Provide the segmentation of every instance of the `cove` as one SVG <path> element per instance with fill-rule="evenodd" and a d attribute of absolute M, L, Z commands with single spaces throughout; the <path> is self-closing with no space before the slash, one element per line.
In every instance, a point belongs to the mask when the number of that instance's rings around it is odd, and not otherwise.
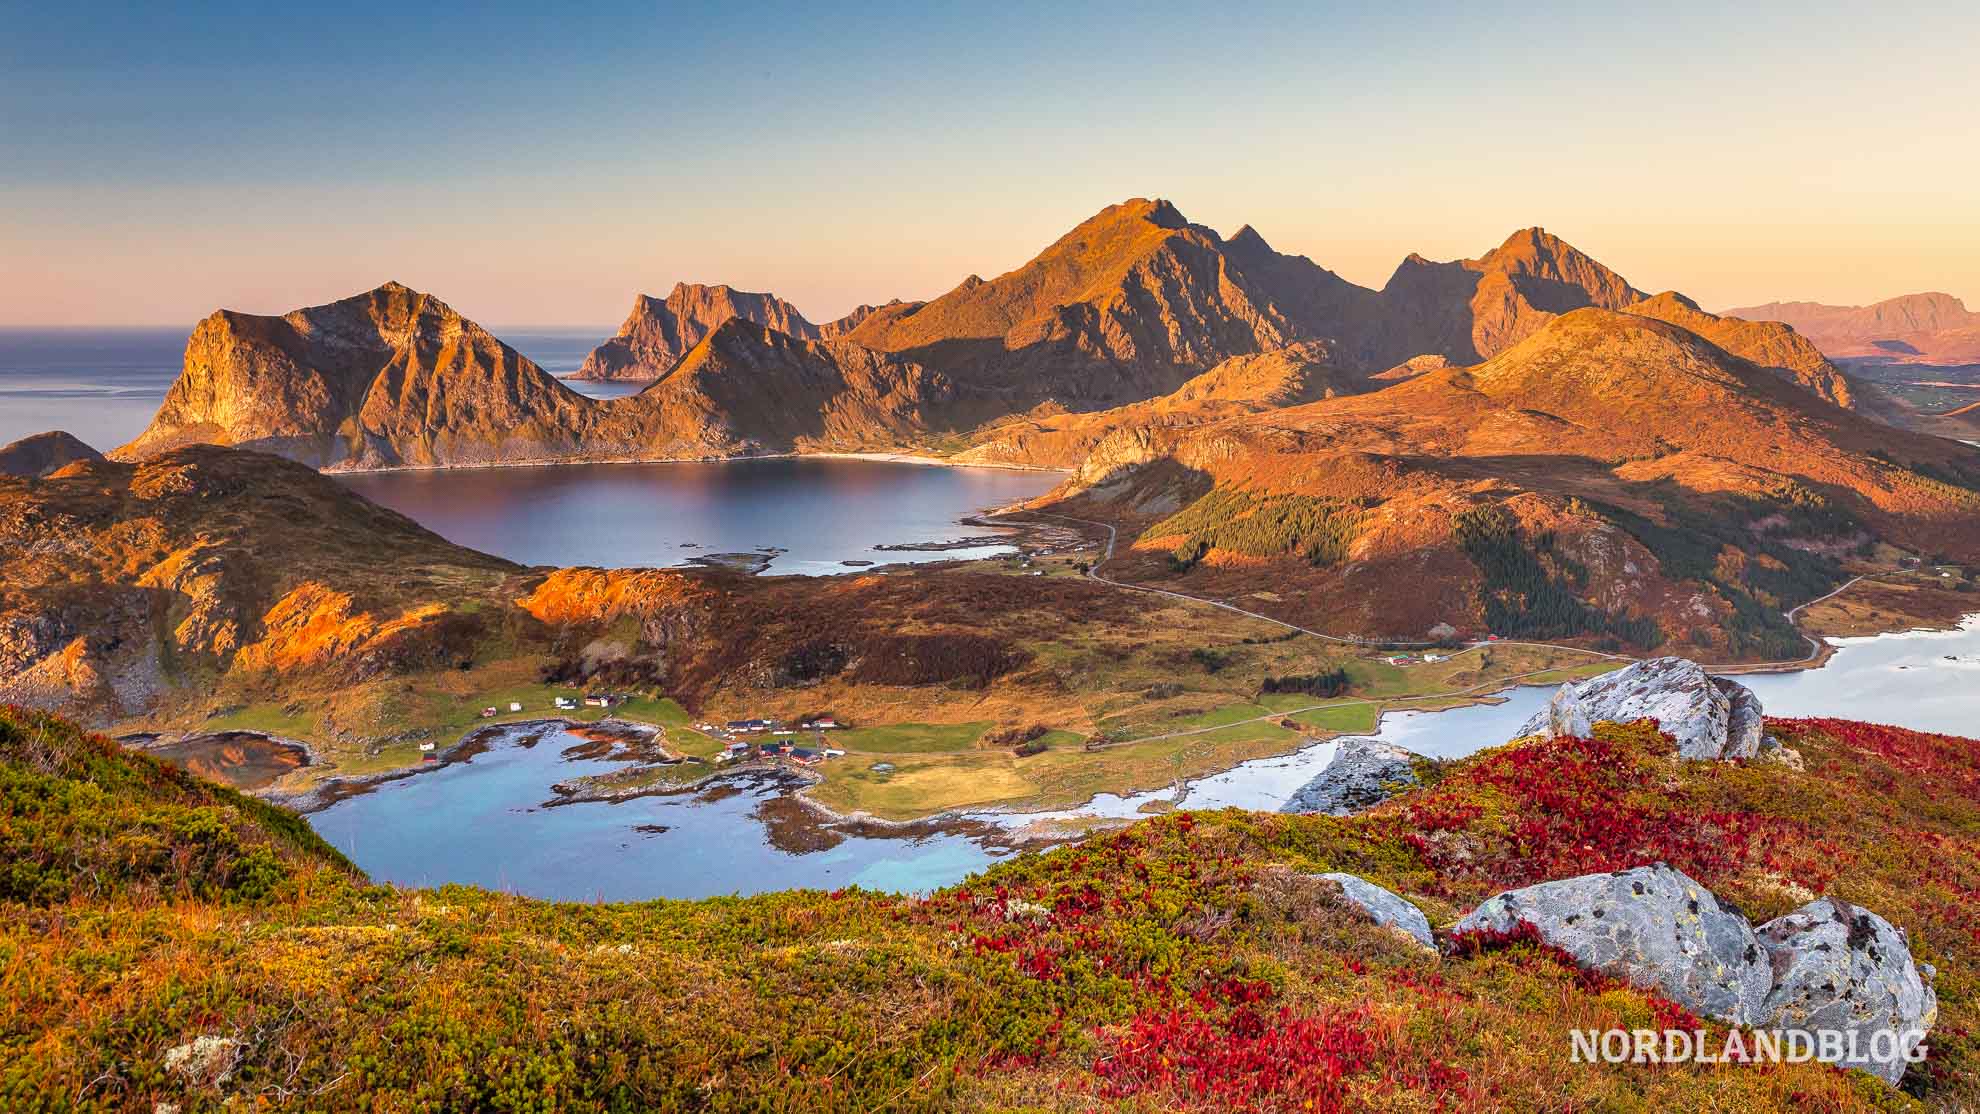
<path fill-rule="evenodd" d="M 722 779 L 692 791 L 623 801 L 546 806 L 554 782 L 611 768 L 612 762 L 564 756 L 578 740 L 559 731 L 533 740 L 519 733 L 466 761 L 380 786 L 310 815 L 310 823 L 376 879 L 410 885 L 467 883 L 559 900 L 679 898 L 858 885 L 889 892 L 921 892 L 952 883 L 1014 852 L 1012 833 L 1036 821 L 1076 816 L 1133 817 L 1157 802 L 1188 808 L 1276 809 L 1332 758 L 1337 745 L 1323 742 L 1291 754 L 1256 760 L 1174 790 L 1097 797 L 1081 808 L 1051 813 L 986 811 L 897 829 L 834 822 L 794 799 L 797 783 L 761 773 Z M 1825 667 L 1797 673 L 1742 675 L 1774 716 L 1835 715 L 1951 734 L 1975 734 L 1980 722 L 1980 615 L 1951 632 L 1917 632 L 1835 640 L 1839 649 Z M 1385 715 L 1376 736 L 1433 757 L 1455 757 L 1502 743 L 1551 695 L 1551 686 L 1510 689 L 1501 704 Z"/>
<path fill-rule="evenodd" d="M 539 467 L 452 469 L 341 474 L 336 477 L 363 497 L 406 515 L 454 543 L 529 565 L 624 567 L 660 567 L 686 564 L 699 555 L 777 550 L 767 573 L 829 574 L 853 571 L 849 561 L 881 564 L 990 556 L 1011 551 L 1002 541 L 943 551 L 893 550 L 881 546 L 925 544 L 974 537 L 999 538 L 997 530 L 959 525 L 967 515 L 1041 495 L 1060 481 L 1060 473 L 818 457 L 637 464 L 568 464 Z"/>

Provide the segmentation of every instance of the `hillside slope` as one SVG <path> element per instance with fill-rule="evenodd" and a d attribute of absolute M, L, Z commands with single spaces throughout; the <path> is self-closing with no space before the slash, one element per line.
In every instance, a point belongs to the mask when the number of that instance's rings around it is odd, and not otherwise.
<path fill-rule="evenodd" d="M 1696 303 L 1673 290 L 1620 308 L 1626 312 L 1654 318 L 1688 330 L 1729 353 L 1773 371 L 1831 403 L 1849 409 L 1854 403 L 1851 386 L 1841 371 L 1828 361 L 1813 343 L 1782 322 L 1713 315 L 1701 310 Z"/>
<path fill-rule="evenodd" d="M 863 1112 L 902 1104 L 927 1110 L 1605 1108 L 1781 1110 L 1955 1108 L 1980 1100 L 1976 1030 L 1980 801 L 1973 742 L 1835 721 L 1773 721 L 1800 764 L 1682 762 L 1649 723 L 1484 753 L 1435 772 L 1434 783 L 1350 819 L 1229 812 L 1167 816 L 1004 865 L 923 898 L 854 890 L 624 905 L 556 905 L 458 886 L 436 891 L 362 886 L 299 822 L 82 735 L 61 721 L 0 709 L 0 926 L 0 993 L 10 1005 L 0 1103 L 25 1110 L 56 1094 L 112 1110 L 245 1103 L 273 1109 L 529 1106 L 565 1110 L 695 1107 Z M 1917 959 L 1936 966 L 1939 1013 L 1929 1060 L 1906 1073 L 1904 1093 L 1815 1064 L 1571 1064 L 1569 1031 L 1617 1027 L 1721 1030 L 1656 994 L 1579 970 L 1531 942 L 1477 938 L 1441 957 L 1373 924 L 1315 873 L 1349 871 L 1404 895 L 1445 935 L 1461 913 L 1504 886 L 1665 861 L 1759 919 L 1827 893 L 1877 910 L 1906 932 Z"/>
<path fill-rule="evenodd" d="M 1806 648 L 1778 612 L 1840 581 L 1840 562 L 1875 537 L 1917 550 L 1980 553 L 1980 454 L 1954 442 L 1893 430 L 1836 407 L 1683 329 L 1639 315 L 1586 309 L 1567 313 L 1481 366 L 1428 371 L 1382 390 L 1179 428 L 1141 424 L 1104 435 L 1068 485 L 1047 499 L 1069 515 L 1114 521 L 1139 538 L 1109 574 L 1225 598 L 1333 633 L 1421 639 L 1449 631 L 1592 639 L 1646 647 L 1670 638 L 1731 656 L 1799 656 Z"/>
<path fill-rule="evenodd" d="M 308 673 L 321 681 L 412 669 L 447 661 L 482 628 L 472 612 L 517 566 L 449 543 L 396 513 L 372 504 L 307 468 L 262 454 L 191 445 L 134 465 L 98 459 L 75 463 L 44 479 L 0 478 L 0 700 L 75 710 L 93 721 L 111 721 L 149 706 L 175 686 L 201 687 L 228 670 Z"/>

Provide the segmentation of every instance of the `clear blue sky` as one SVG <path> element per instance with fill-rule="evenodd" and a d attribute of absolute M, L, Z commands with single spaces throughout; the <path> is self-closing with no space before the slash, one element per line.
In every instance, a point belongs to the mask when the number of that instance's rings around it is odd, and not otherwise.
<path fill-rule="evenodd" d="M 0 4 L 0 323 L 190 323 L 217 306 L 276 313 L 399 278 L 490 324 L 613 324 L 639 291 L 663 292 L 678 278 L 776 290 L 819 319 L 867 301 L 938 294 L 968 274 L 1006 271 L 1101 205 L 1137 194 L 1171 197 L 1191 218 L 1228 232 L 1249 221 L 1274 243 L 1375 286 L 1409 250 L 1440 258 L 1478 254 L 1518 226 L 1543 223 L 1650 289 L 1681 288 L 1713 306 L 1783 297 L 1859 301 L 1927 288 L 1980 299 L 1979 17 L 1971 5 L 1500 5 L 862 4 L 856 5 Z"/>

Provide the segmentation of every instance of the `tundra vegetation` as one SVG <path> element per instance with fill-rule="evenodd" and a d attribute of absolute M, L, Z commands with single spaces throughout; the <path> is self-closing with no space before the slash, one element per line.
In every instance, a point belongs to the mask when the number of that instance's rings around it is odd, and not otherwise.
<path fill-rule="evenodd" d="M 0 947 L 0 1105 L 16 1110 L 206 1108 L 231 1100 L 273 1109 L 992 1109 L 1285 1110 L 1538 1108 L 1816 1110 L 1954 1108 L 1979 1102 L 1980 776 L 1971 741 L 1831 720 L 1772 721 L 1801 764 L 1682 762 L 1653 724 L 1599 725 L 1590 737 L 1514 743 L 1436 769 L 1429 783 L 1355 817 L 1179 812 L 1003 863 L 961 884 L 918 898 L 853 890 L 614 905 L 553 904 L 465 887 L 420 890 L 371 885 L 296 819 L 41 713 L 0 712 Z M 1814 1064 L 1570 1064 L 1570 1031 L 1617 1026 L 1721 1030 L 1655 995 L 1582 972 L 1528 938 L 1470 939 L 1442 959 L 1373 924 L 1312 874 L 1343 870 L 1395 890 L 1421 907 L 1441 934 L 1475 903 L 1508 886 L 1662 860 L 1760 918 L 1828 892 L 1879 911 L 1908 932 L 1918 959 L 1936 965 L 1941 1014 L 1928 1061 L 1906 1075 L 1903 1091 Z"/>

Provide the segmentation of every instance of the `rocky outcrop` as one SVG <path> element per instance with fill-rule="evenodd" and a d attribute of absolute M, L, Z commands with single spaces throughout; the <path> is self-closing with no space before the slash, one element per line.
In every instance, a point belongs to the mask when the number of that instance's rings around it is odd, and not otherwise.
<path fill-rule="evenodd" d="M 1287 813 L 1322 813 L 1342 817 L 1363 810 L 1419 783 L 1412 763 L 1418 756 L 1402 748 L 1371 738 L 1350 738 L 1341 741 L 1336 756 L 1320 773 L 1296 791 L 1280 811 Z"/>
<path fill-rule="evenodd" d="M 1508 934 L 1525 925 L 1584 967 L 1658 992 L 1695 1013 L 1729 1024 L 1815 1035 L 1819 1058 L 1848 1067 L 1863 1068 L 1895 1086 L 1907 1067 L 1904 1053 L 1916 1047 L 1937 1019 L 1932 969 L 1914 963 L 1905 934 L 1871 911 L 1827 897 L 1758 927 L 1681 871 L 1659 865 L 1565 879 L 1496 894 L 1460 921 L 1454 932 Z M 1836 1055 L 1820 1051 L 1823 1032 L 1844 1035 Z"/>
<path fill-rule="evenodd" d="M 1681 872 L 1660 864 L 1621 872 L 1580 876 L 1504 892 L 1486 901 L 1459 922 L 1455 932 L 1511 933 L 1522 923 L 1533 926 L 1547 942 L 1565 951 L 1583 966 L 1658 991 L 1694 1012 L 1742 1025 L 1760 1025 L 1773 980 L 1768 959 L 1745 916 L 1722 906 L 1708 890 Z"/>
<path fill-rule="evenodd" d="M 1316 877 L 1338 884 L 1341 889 L 1343 897 L 1366 912 L 1377 924 L 1394 929 L 1427 948 L 1435 949 L 1435 943 L 1428 920 L 1421 910 L 1395 893 L 1352 874 L 1340 873 L 1324 873 Z"/>
<path fill-rule="evenodd" d="M 798 448 L 891 448 L 921 436 L 957 399 L 947 379 L 910 360 L 839 342 L 808 340 L 732 315 L 697 343 L 662 382 L 633 396 L 601 401 L 578 395 L 480 327 L 430 296 L 391 283 L 367 294 L 273 319 L 222 311 L 201 324 L 188 345 L 185 367 L 147 431 L 116 455 L 135 460 L 193 442 L 259 449 L 328 470 L 590 461 L 693 459 L 788 452 Z"/>
<path fill-rule="evenodd" d="M 36 478 L 48 475 L 76 461 L 100 459 L 101 454 L 74 436 L 64 431 L 51 431 L 23 438 L 0 448 L 0 475 Z"/>
<path fill-rule="evenodd" d="M 1438 263 L 1413 253 L 1400 264 L 1382 291 L 1391 365 L 1428 353 L 1466 366 L 1495 356 L 1539 330 L 1557 315 L 1585 307 L 1619 309 L 1644 297 L 1621 276 L 1544 229 L 1536 227 L 1516 231 L 1498 247 L 1478 258 Z"/>
<path fill-rule="evenodd" d="M 571 391 L 519 353 L 436 298 L 392 282 L 364 294 L 274 318 L 221 310 L 198 324 L 187 344 L 183 369 L 147 430 L 116 455 L 126 458 L 148 456 L 187 444 L 210 443 L 268 451 L 318 467 L 434 466 L 538 460 L 576 452 L 599 405 Z"/>
<path fill-rule="evenodd" d="M 1931 968 L 1913 963 L 1907 935 L 1873 912 L 1834 898 L 1822 898 L 1761 926 L 1756 933 L 1772 957 L 1773 985 L 1763 1009 L 1771 1027 L 1816 1032 L 1850 1033 L 1850 1053 L 1837 1060 L 1842 1066 L 1866 1070 L 1896 1085 L 1907 1067 L 1902 1054 L 1915 1048 L 1937 1019 L 1937 1001 Z M 1878 1054 L 1879 1041 L 1897 1049 L 1900 1055 Z"/>
<path fill-rule="evenodd" d="M 1640 661 L 1623 669 L 1581 682 L 1564 684 L 1546 708 L 1529 719 L 1514 736 L 1586 736 L 1593 723 L 1655 719 L 1663 731 L 1672 736 L 1682 756 L 1692 759 L 1752 758 L 1760 753 L 1764 729 L 1761 705 L 1750 689 L 1732 680 L 1712 677 L 1695 662 L 1673 656 Z"/>
<path fill-rule="evenodd" d="M 792 305 L 773 294 L 740 291 L 724 285 L 678 283 L 664 300 L 641 294 L 617 334 L 593 350 L 572 378 L 590 380 L 658 380 L 671 371 L 694 347 L 728 321 L 738 319 L 800 339 L 817 340 L 824 334 Z M 834 333 L 846 331 L 842 325 Z"/>

